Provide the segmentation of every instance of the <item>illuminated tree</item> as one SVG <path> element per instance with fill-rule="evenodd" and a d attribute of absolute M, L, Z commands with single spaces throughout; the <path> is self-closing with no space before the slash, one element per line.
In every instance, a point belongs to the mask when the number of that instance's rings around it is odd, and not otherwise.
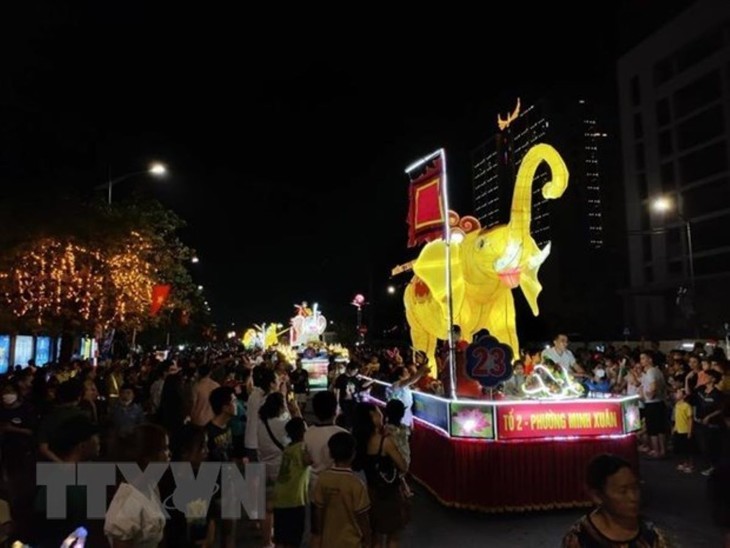
<path fill-rule="evenodd" d="M 194 253 L 177 238 L 176 233 L 183 223 L 175 214 L 156 203 L 135 202 L 130 204 L 116 204 L 112 207 L 74 204 L 67 210 L 61 207 L 49 217 L 38 218 L 30 212 L 27 217 L 18 216 L 23 222 L 0 237 L 0 295 L 12 315 L 12 323 L 7 314 L 0 316 L 0 321 L 12 329 L 32 329 L 55 333 L 95 332 L 113 327 L 125 330 L 142 329 L 169 320 L 171 313 L 162 314 L 160 318 L 150 318 L 149 310 L 154 284 L 169 283 L 172 289 L 166 308 L 170 313 L 175 308 L 193 316 L 203 310 L 201 298 L 186 267 Z"/>
<path fill-rule="evenodd" d="M 2 273 L 3 295 L 16 317 L 31 319 L 40 325 L 52 319 L 75 318 L 79 325 L 101 316 L 103 305 L 103 291 L 106 266 L 104 258 L 99 251 L 83 247 L 73 243 L 50 239 L 39 239 L 17 253 L 10 268 Z"/>

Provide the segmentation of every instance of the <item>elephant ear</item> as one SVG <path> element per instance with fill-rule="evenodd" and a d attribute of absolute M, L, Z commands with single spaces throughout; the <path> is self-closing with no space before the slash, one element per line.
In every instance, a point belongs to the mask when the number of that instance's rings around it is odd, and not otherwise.
<path fill-rule="evenodd" d="M 446 243 L 442 240 L 435 240 L 425 245 L 413 267 L 414 272 L 421 281 L 425 283 L 434 299 L 440 304 L 445 315 L 447 314 L 446 303 L 447 288 L 445 266 L 446 268 Z M 461 246 L 452 242 L 451 249 L 452 306 L 455 316 L 463 305 L 465 294 L 465 284 L 464 279 Z"/>
<path fill-rule="evenodd" d="M 534 248 L 528 257 L 526 267 L 520 279 L 520 287 L 529 305 L 534 316 L 539 316 L 539 307 L 537 301 L 539 294 L 542 290 L 542 286 L 539 281 L 538 276 L 538 272 L 540 267 L 550 253 L 551 245 L 549 242 L 541 251 L 531 239 L 533 245 L 529 247 Z"/>

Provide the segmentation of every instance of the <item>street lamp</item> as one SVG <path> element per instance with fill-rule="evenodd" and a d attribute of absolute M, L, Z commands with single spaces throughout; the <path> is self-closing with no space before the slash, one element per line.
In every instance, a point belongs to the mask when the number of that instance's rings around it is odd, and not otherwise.
<path fill-rule="evenodd" d="M 167 168 L 165 164 L 158 162 L 152 163 L 149 169 L 149 173 L 156 176 L 165 176 L 167 173 Z"/>
<path fill-rule="evenodd" d="M 670 198 L 662 196 L 653 200 L 651 204 L 652 210 L 659 213 L 666 213 L 674 209 L 678 217 L 685 225 L 687 244 L 688 260 L 690 283 L 693 294 L 695 290 L 695 276 L 694 265 L 693 246 L 691 226 L 691 222 L 680 213 L 678 209 Z"/>
<path fill-rule="evenodd" d="M 356 307 L 357 313 L 357 324 L 358 344 L 362 344 L 364 341 L 364 335 L 362 323 L 362 309 L 366 304 L 365 297 L 361 294 L 356 294 L 351 304 Z"/>
<path fill-rule="evenodd" d="M 396 289 L 395 286 L 391 285 L 390 284 L 387 288 L 387 290 L 388 294 L 393 295 L 396 293 Z"/>
<path fill-rule="evenodd" d="M 110 177 L 106 184 L 96 186 L 97 189 L 107 188 L 108 196 L 108 204 L 112 205 L 112 190 L 115 185 L 121 182 L 136 176 L 144 174 L 148 174 L 159 178 L 167 175 L 168 171 L 164 163 L 157 162 L 153 162 L 147 169 L 128 173 L 113 179 Z"/>

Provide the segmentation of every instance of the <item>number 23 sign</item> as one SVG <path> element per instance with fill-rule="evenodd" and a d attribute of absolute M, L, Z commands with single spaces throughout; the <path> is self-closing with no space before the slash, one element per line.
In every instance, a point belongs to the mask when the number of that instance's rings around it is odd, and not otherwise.
<path fill-rule="evenodd" d="M 483 330 L 476 334 L 473 343 L 466 349 L 466 368 L 468 376 L 477 381 L 484 387 L 493 387 L 509 379 L 512 375 L 512 351 L 509 346 L 500 342 Z"/>

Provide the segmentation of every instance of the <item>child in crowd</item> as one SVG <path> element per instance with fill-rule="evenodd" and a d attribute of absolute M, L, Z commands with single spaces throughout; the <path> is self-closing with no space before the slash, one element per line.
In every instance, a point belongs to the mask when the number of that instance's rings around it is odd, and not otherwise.
<path fill-rule="evenodd" d="M 674 419 L 673 434 L 673 445 L 675 454 L 681 459 L 676 470 L 686 473 L 692 473 L 694 469 L 693 467 L 691 446 L 692 442 L 693 411 L 691 406 L 687 400 L 688 396 L 683 388 L 678 388 L 675 393 Z"/>
<path fill-rule="evenodd" d="M 370 502 L 367 487 L 353 472 L 351 467 L 355 456 L 355 438 L 349 432 L 338 432 L 329 438 L 328 447 L 335 466 L 322 472 L 314 489 L 313 500 L 314 507 L 313 524 L 313 531 L 320 543 L 311 548 L 361 548 L 371 546 L 371 531 L 369 519 Z"/>
<path fill-rule="evenodd" d="M 523 360 L 516 360 L 513 365 L 513 375 L 503 383 L 502 388 L 505 396 L 514 397 L 519 397 L 523 395 L 522 386 L 525 383 L 526 379 L 524 364 Z"/>
<path fill-rule="evenodd" d="M 145 418 L 143 409 L 141 405 L 135 402 L 135 394 L 134 387 L 130 384 L 125 384 L 120 387 L 118 399 L 112 404 L 110 415 L 110 422 L 120 436 L 125 436 L 130 434 L 139 425 L 143 423 Z"/>
<path fill-rule="evenodd" d="M 409 428 L 401 423 L 405 413 L 405 406 L 400 400 L 392 399 L 387 402 L 385 410 L 385 434 L 392 438 L 398 450 L 403 457 L 408 467 L 410 467 L 411 456 L 409 442 Z M 403 492 L 406 497 L 412 497 L 413 493 L 408 484 L 405 475 L 400 476 Z"/>
<path fill-rule="evenodd" d="M 306 425 L 303 419 L 299 417 L 295 417 L 288 421 L 285 427 L 287 435 L 292 441 L 284 450 L 278 476 L 274 488 L 274 539 L 277 548 L 298 548 L 301 544 L 305 526 L 305 516 L 307 500 L 310 459 L 306 451 L 303 441 Z"/>

